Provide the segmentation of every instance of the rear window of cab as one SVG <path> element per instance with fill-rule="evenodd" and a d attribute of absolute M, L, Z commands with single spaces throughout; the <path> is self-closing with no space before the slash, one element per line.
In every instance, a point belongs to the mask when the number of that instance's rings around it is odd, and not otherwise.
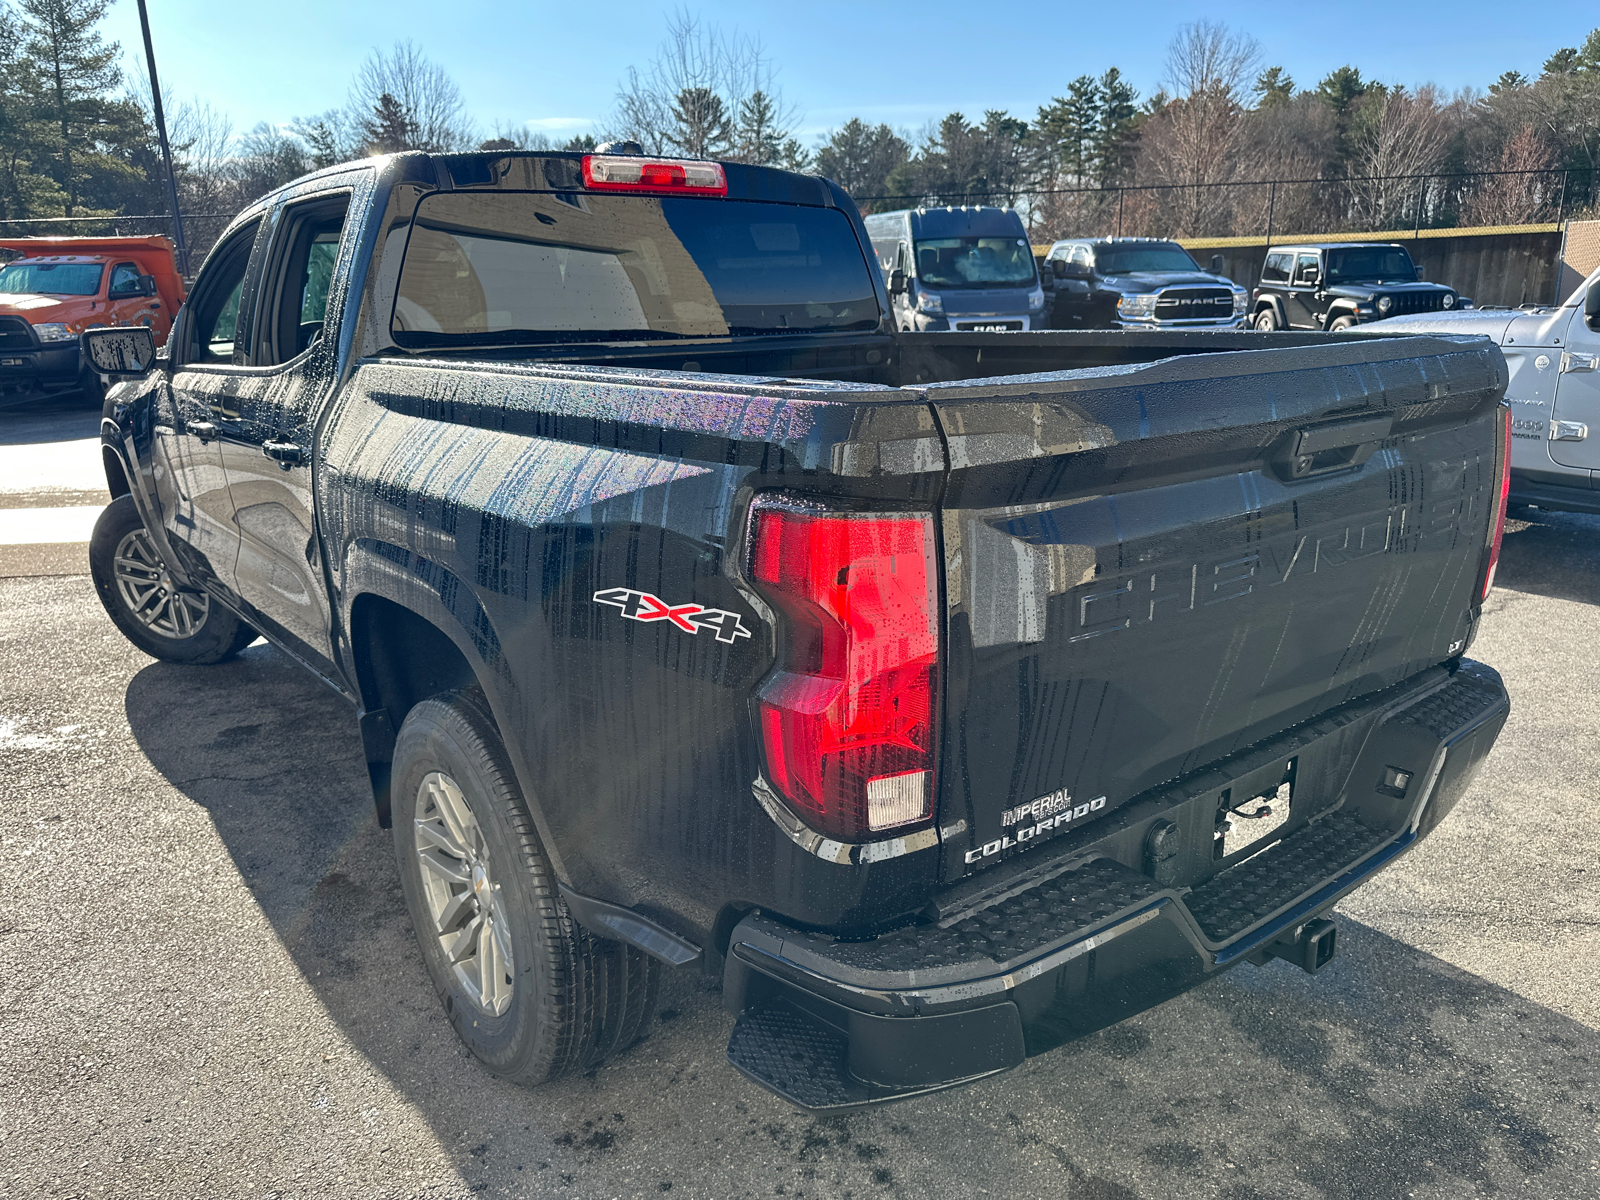
<path fill-rule="evenodd" d="M 467 190 L 424 197 L 414 217 L 403 261 L 390 330 L 399 346 L 420 347 L 515 342 L 667 339 L 876 329 L 881 318 L 871 266 L 848 217 L 840 209 L 718 198 Z"/>

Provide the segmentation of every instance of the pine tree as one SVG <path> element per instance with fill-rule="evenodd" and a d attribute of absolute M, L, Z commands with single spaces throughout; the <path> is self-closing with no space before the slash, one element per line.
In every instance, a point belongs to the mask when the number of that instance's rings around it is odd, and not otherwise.
<path fill-rule="evenodd" d="M 1094 136 L 1093 157 L 1098 166 L 1099 182 L 1102 187 L 1114 186 L 1126 180 L 1131 172 L 1137 138 L 1138 93 L 1121 75 L 1119 69 L 1113 66 L 1102 75 L 1098 83 L 1102 99 L 1098 124 Z"/>
<path fill-rule="evenodd" d="M 855 198 L 865 211 L 898 206 L 896 201 L 875 201 L 865 198 L 880 197 L 894 190 L 890 177 L 908 161 L 910 146 L 887 125 L 869 126 L 858 118 L 853 118 L 830 134 L 828 139 L 815 153 L 814 172 L 836 182 Z"/>
<path fill-rule="evenodd" d="M 689 87 L 680 90 L 674 99 L 668 115 L 669 123 L 667 138 L 673 149 L 689 158 L 712 158 L 725 156 L 731 147 L 733 128 L 724 100 L 712 89 L 705 87 Z"/>
<path fill-rule="evenodd" d="M 108 95 L 123 80 L 117 62 L 121 49 L 117 43 L 106 44 L 94 28 L 108 9 L 108 0 L 22 0 L 22 73 L 31 85 L 33 106 L 48 133 L 41 127 L 41 140 L 54 160 L 52 174 L 65 196 L 65 216 L 75 215 L 83 181 L 84 160 L 92 154 L 97 130 L 110 116 Z"/>
<path fill-rule="evenodd" d="M 1293 98 L 1295 84 L 1291 76 L 1287 75 L 1281 66 L 1273 66 L 1263 71 L 1257 78 L 1252 90 L 1257 98 L 1257 109 L 1269 109 L 1288 102 Z"/>
<path fill-rule="evenodd" d="M 733 157 L 743 162 L 759 165 L 771 165 L 779 160 L 788 131 L 780 128 L 780 118 L 776 102 L 765 92 L 759 89 L 739 103 L 737 124 L 733 138 Z"/>
<path fill-rule="evenodd" d="M 411 149 L 415 127 L 410 115 L 392 93 L 382 92 L 371 112 L 363 121 L 361 127 L 364 143 L 369 154 L 388 154 Z"/>

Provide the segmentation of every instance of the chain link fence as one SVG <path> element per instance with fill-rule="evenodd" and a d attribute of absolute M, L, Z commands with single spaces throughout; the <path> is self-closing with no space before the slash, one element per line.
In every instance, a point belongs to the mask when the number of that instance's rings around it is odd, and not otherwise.
<path fill-rule="evenodd" d="M 1363 232 L 1557 223 L 1595 210 L 1600 173 L 1590 169 L 1550 169 L 1546 170 L 1424 173 L 1378 177 L 1299 178 L 1107 187 L 1049 187 L 1013 192 L 979 191 L 932 196 L 903 194 L 855 197 L 869 212 L 923 205 L 996 204 L 1014 206 L 1027 220 L 1034 242 L 1084 236 L 1143 236 L 1197 238 L 1250 237 L 1265 240 Z"/>

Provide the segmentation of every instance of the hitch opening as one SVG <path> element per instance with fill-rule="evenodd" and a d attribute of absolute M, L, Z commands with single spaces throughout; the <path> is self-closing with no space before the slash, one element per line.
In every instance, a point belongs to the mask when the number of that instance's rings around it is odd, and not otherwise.
<path fill-rule="evenodd" d="M 1315 974 L 1332 960 L 1336 952 L 1337 928 L 1331 920 L 1318 918 L 1292 929 L 1247 958 L 1257 966 L 1263 966 L 1272 959 L 1277 958 L 1293 963 L 1309 974 Z"/>

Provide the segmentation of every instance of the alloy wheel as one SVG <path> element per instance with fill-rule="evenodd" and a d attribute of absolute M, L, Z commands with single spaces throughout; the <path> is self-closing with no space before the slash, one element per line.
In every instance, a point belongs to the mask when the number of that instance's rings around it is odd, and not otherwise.
<path fill-rule="evenodd" d="M 438 771 L 427 774 L 420 782 L 415 804 L 414 843 L 425 897 L 438 942 L 460 986 L 474 1006 L 491 1015 L 502 1016 L 511 1003 L 515 976 L 509 926 L 500 884 L 496 884 L 484 835 L 459 785 L 447 775 Z"/>
<path fill-rule="evenodd" d="M 146 530 L 138 527 L 121 538 L 115 551 L 113 573 L 118 592 L 128 611 L 149 631 L 161 637 L 176 640 L 192 637 L 203 627 L 209 614 L 209 597 L 202 593 L 179 590 Z"/>

